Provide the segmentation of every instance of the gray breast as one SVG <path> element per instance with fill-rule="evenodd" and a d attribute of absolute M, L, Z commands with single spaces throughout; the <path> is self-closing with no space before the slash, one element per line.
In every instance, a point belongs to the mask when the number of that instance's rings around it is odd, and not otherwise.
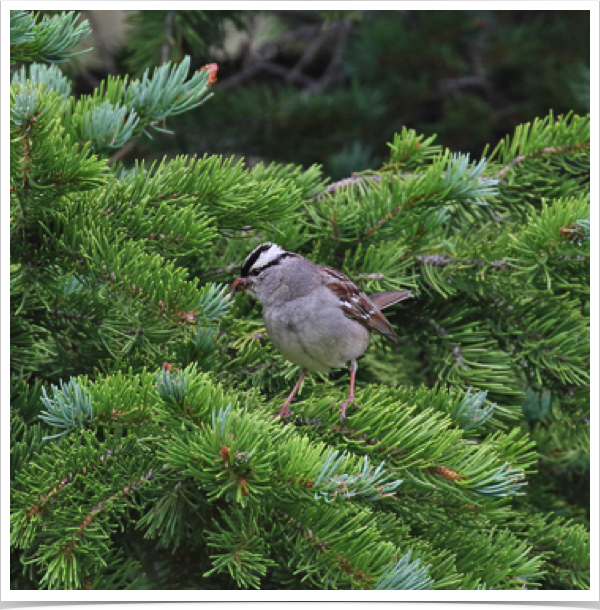
<path fill-rule="evenodd" d="M 345 366 L 348 362 L 361 356 L 368 347 L 369 339 L 369 332 L 357 322 L 346 317 L 339 305 L 337 297 L 324 286 L 319 286 L 306 295 L 283 302 L 264 304 L 263 314 L 267 330 L 276 348 L 286 359 L 303 368 L 315 371 L 327 371 L 333 368 Z"/>

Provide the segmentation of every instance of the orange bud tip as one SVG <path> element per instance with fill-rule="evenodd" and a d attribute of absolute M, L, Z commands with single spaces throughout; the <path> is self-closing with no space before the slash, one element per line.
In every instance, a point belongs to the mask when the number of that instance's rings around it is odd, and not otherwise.
<path fill-rule="evenodd" d="M 199 70 L 204 71 L 208 71 L 209 75 L 208 82 L 208 86 L 210 86 L 216 82 L 217 80 L 218 64 L 212 63 L 204 66 Z"/>

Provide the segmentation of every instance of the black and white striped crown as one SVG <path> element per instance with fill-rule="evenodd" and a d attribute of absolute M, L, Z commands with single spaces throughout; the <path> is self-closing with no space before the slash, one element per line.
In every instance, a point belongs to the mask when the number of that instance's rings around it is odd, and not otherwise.
<path fill-rule="evenodd" d="M 279 264 L 283 259 L 293 255 L 293 253 L 287 252 L 277 245 L 271 242 L 266 242 L 261 244 L 248 255 L 242 267 L 240 275 L 242 277 L 256 276 L 267 268 Z"/>

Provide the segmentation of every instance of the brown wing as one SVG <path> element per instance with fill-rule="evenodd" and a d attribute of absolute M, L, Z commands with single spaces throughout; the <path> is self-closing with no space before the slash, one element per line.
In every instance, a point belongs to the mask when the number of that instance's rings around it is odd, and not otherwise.
<path fill-rule="evenodd" d="M 344 274 L 338 270 L 327 266 L 321 266 L 326 283 L 330 290 L 339 296 L 341 306 L 348 317 L 354 319 L 371 331 L 376 331 L 392 341 L 397 342 L 396 334 L 388 321 L 369 297 L 361 290 Z"/>
<path fill-rule="evenodd" d="M 369 295 L 370 299 L 380 311 L 392 305 L 412 297 L 413 296 L 411 291 L 389 291 L 387 292 L 382 292 Z"/>

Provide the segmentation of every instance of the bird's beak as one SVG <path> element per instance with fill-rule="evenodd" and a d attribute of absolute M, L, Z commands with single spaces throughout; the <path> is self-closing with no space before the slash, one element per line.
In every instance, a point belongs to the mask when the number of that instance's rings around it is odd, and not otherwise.
<path fill-rule="evenodd" d="M 239 277 L 232 283 L 229 295 L 230 300 L 234 296 L 237 291 L 244 291 L 247 287 L 247 282 L 246 278 Z"/>

